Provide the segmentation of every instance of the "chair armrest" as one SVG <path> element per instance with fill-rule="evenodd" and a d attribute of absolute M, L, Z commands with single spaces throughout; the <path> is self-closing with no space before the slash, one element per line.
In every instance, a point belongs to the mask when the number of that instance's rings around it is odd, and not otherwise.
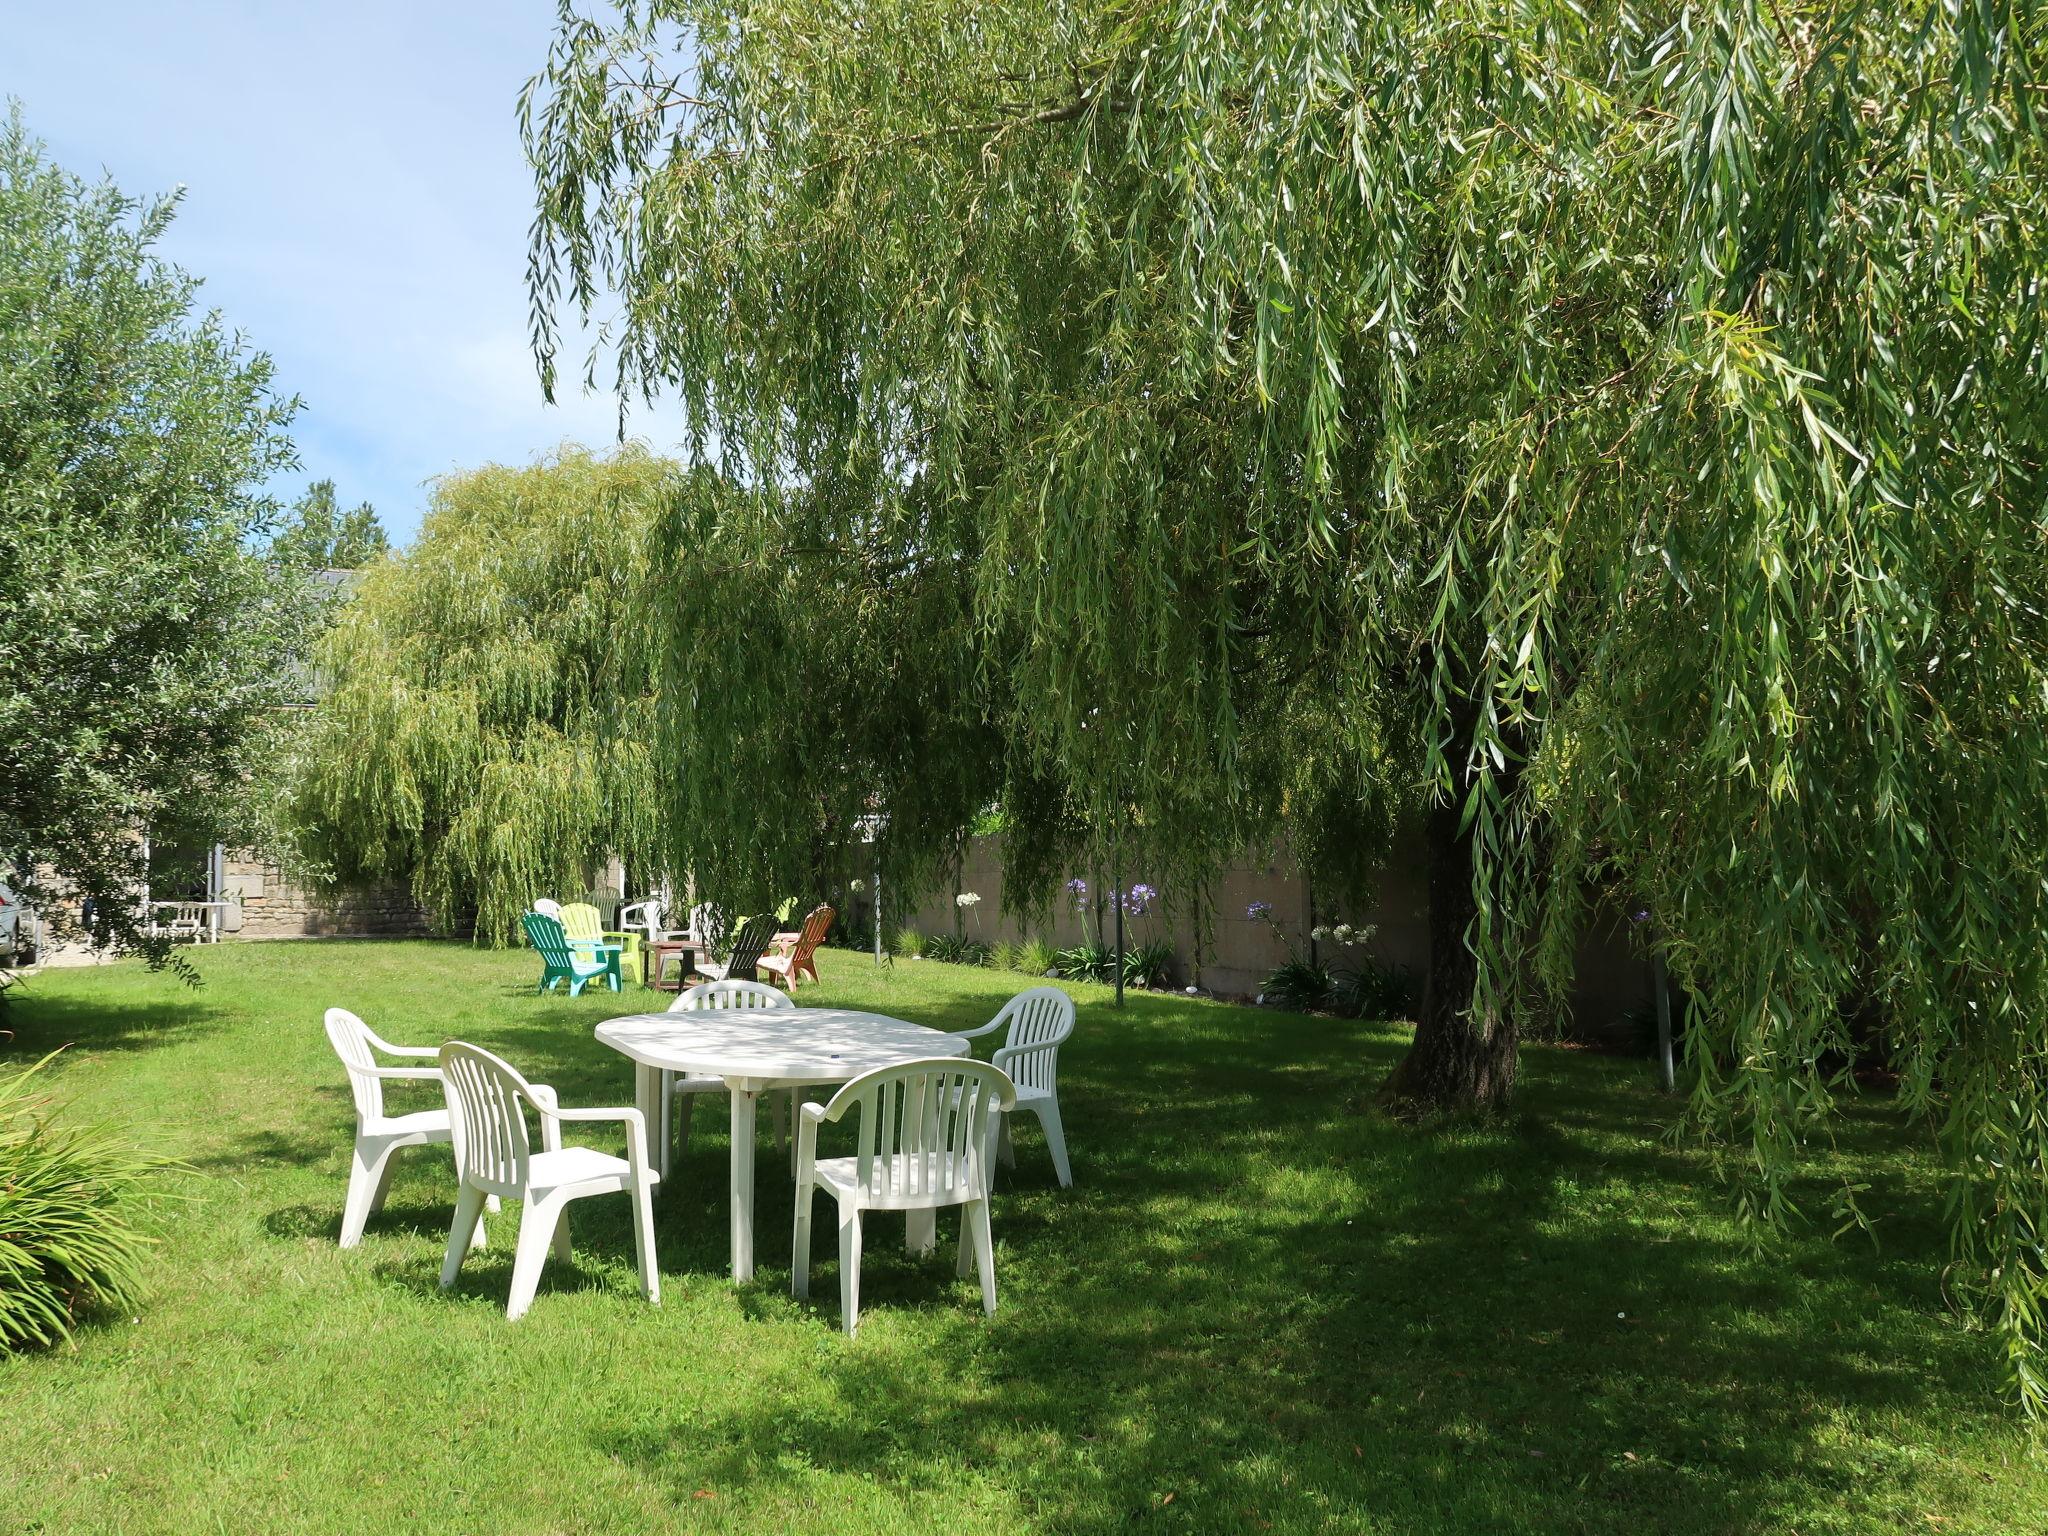
<path fill-rule="evenodd" d="M 993 1032 L 1006 1022 L 1001 1017 L 986 1024 L 970 1030 L 947 1032 L 952 1038 L 966 1040 L 980 1038 Z"/>
<path fill-rule="evenodd" d="M 1061 1043 L 1057 1040 L 1039 1043 L 999 1048 L 991 1057 L 991 1065 L 1007 1072 L 1009 1063 L 1032 1055 L 1051 1052 L 1056 1053 Z"/>
<path fill-rule="evenodd" d="M 437 1047 L 411 1047 L 396 1045 L 384 1040 L 366 1028 L 365 1031 L 373 1047 L 382 1054 L 400 1058 L 438 1059 L 439 1051 Z"/>
<path fill-rule="evenodd" d="M 443 1074 L 440 1068 L 376 1067 L 368 1069 L 370 1075 L 382 1080 L 432 1081 L 439 1082 L 443 1080 Z"/>
<path fill-rule="evenodd" d="M 656 1178 L 649 1161 L 644 1117 L 637 1107 L 564 1109 L 552 1103 L 540 1106 L 542 1113 L 551 1124 L 570 1122 L 622 1122 L 626 1128 L 629 1162 L 652 1178 Z"/>

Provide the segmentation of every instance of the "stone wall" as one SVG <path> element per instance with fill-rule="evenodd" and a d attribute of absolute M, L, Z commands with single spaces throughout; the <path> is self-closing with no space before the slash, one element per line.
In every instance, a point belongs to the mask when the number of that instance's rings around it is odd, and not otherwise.
<path fill-rule="evenodd" d="M 312 894 L 288 880 L 278 868 L 245 851 L 230 851 L 224 861 L 224 898 L 239 901 L 239 911 L 229 913 L 224 939 L 296 938 L 317 936 L 398 937 L 425 936 L 433 931 L 426 914 L 415 904 L 404 882 L 388 882 L 366 890 L 334 896 Z"/>

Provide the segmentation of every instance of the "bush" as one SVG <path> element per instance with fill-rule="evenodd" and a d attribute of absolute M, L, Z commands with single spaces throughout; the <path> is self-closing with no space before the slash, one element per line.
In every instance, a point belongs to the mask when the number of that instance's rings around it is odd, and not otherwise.
<path fill-rule="evenodd" d="M 1047 972 L 1055 969 L 1055 952 L 1044 940 L 1032 939 L 1017 945 L 1012 968 L 1031 976 L 1044 977 Z"/>
<path fill-rule="evenodd" d="M 1266 978 L 1263 991 L 1264 1002 L 1296 1011 L 1304 1011 L 1327 1006 L 1334 983 L 1327 967 L 1297 957 L 1283 964 Z"/>
<path fill-rule="evenodd" d="M 1107 981 L 1111 979 L 1115 956 L 1113 950 L 1099 945 L 1084 943 L 1054 952 L 1051 967 L 1061 979 L 1072 981 Z"/>
<path fill-rule="evenodd" d="M 905 927 L 895 931 L 889 942 L 889 952 L 897 958 L 911 959 L 918 958 L 926 952 L 925 938 L 913 928 Z"/>
<path fill-rule="evenodd" d="M 151 1241 L 136 1231 L 132 1223 L 148 1192 L 148 1175 L 162 1163 L 128 1148 L 104 1127 L 62 1126 L 46 1118 L 47 1101 L 30 1094 L 32 1080 L 49 1058 L 0 1082 L 0 1349 L 51 1344 L 68 1337 L 81 1313 L 91 1308 L 126 1308 L 137 1295 L 141 1254 Z"/>
<path fill-rule="evenodd" d="M 1171 984 L 1171 972 L 1176 959 L 1175 947 L 1167 940 L 1156 940 L 1126 949 L 1124 956 L 1124 984 L 1132 988 L 1168 988 Z"/>
<path fill-rule="evenodd" d="M 938 933 L 930 936 L 923 941 L 923 957 L 931 960 L 952 963 L 959 961 L 966 942 L 952 934 Z"/>
<path fill-rule="evenodd" d="M 1348 1017 L 1383 1019 L 1412 1019 L 1420 1006 L 1420 986 L 1415 974 L 1407 967 L 1381 965 L 1368 960 L 1356 970 L 1337 972 L 1332 979 L 1329 1002 L 1333 1010 Z"/>
<path fill-rule="evenodd" d="M 1008 971 L 1019 970 L 1018 959 L 1020 946 L 1005 939 L 992 945 L 988 963 L 992 968 Z"/>

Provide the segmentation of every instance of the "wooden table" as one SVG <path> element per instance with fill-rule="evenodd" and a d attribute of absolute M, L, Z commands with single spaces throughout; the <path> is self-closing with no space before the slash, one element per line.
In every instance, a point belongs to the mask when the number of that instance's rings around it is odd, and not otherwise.
<path fill-rule="evenodd" d="M 734 1280 L 749 1280 L 754 1273 L 753 1234 L 757 1101 L 764 1092 L 789 1087 L 844 1083 L 867 1072 L 904 1061 L 967 1055 L 970 1044 L 963 1038 L 886 1016 L 838 1008 L 717 1009 L 623 1016 L 596 1025 L 596 1038 L 636 1063 L 636 1103 L 655 1141 L 654 1160 L 666 1190 L 672 1152 L 661 1091 L 663 1071 L 724 1078 L 730 1095 L 731 1152 L 731 1267 Z"/>
<path fill-rule="evenodd" d="M 694 964 L 694 959 L 698 946 L 695 941 L 678 941 L 664 940 L 644 944 L 644 985 L 659 991 L 682 991 Z M 671 957 L 679 960 L 678 979 L 673 989 L 663 984 L 663 976 L 666 964 Z"/>

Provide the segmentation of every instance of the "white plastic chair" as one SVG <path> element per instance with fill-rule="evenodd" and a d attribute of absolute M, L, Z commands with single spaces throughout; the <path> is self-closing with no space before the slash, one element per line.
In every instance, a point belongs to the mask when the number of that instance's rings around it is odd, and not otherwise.
<path fill-rule="evenodd" d="M 772 985 L 755 982 L 715 981 L 695 985 L 681 992 L 665 1011 L 676 1012 L 728 1009 L 793 1009 L 796 1005 L 790 997 Z M 681 1104 L 675 1128 L 678 1158 L 686 1152 L 692 1107 L 698 1094 L 728 1092 L 724 1079 L 717 1077 L 692 1077 L 666 1071 L 662 1073 L 662 1103 L 666 1109 Z M 771 1096 L 771 1118 L 778 1148 L 784 1146 L 786 1105 L 794 1093 L 782 1093 Z"/>
<path fill-rule="evenodd" d="M 538 898 L 532 903 L 531 910 L 538 913 L 554 918 L 560 922 L 562 909 L 560 903 L 548 898 Z"/>
<path fill-rule="evenodd" d="M 382 1208 L 395 1165 L 395 1154 L 404 1148 L 452 1141 L 448 1109 L 443 1107 L 395 1116 L 386 1114 L 382 1086 L 387 1081 L 443 1082 L 439 1066 L 392 1067 L 379 1065 L 375 1052 L 394 1058 L 436 1060 L 439 1054 L 435 1048 L 396 1046 L 380 1038 L 354 1013 L 338 1007 L 325 1010 L 325 1029 L 334 1048 L 347 1070 L 357 1115 L 357 1128 L 338 1246 L 351 1249 L 360 1242 L 368 1217 Z M 484 1246 L 481 1223 L 474 1228 L 474 1245 Z"/>
<path fill-rule="evenodd" d="M 439 1058 L 453 1132 L 460 1184 L 440 1285 L 452 1287 L 487 1199 L 493 1196 L 523 1201 L 507 1310 L 508 1320 L 522 1316 L 532 1304 L 549 1241 L 560 1260 L 571 1256 L 566 1205 L 574 1199 L 605 1193 L 631 1193 L 641 1288 L 651 1304 L 659 1301 L 650 1191 L 657 1178 L 649 1164 L 644 1123 L 637 1108 L 560 1109 L 552 1091 L 532 1084 L 501 1058 L 465 1042 L 451 1041 L 440 1047 Z M 618 1121 L 626 1126 L 628 1154 L 624 1159 L 587 1147 L 560 1145 L 560 1123 Z M 531 1104 L 540 1119 L 543 1151 L 532 1152 L 524 1106 Z"/>
<path fill-rule="evenodd" d="M 955 1204 L 963 1207 L 957 1274 L 979 1273 L 985 1314 L 996 1309 L 988 1170 L 998 1115 L 1015 1104 L 1015 1091 L 1008 1077 L 994 1066 L 959 1057 L 898 1063 L 851 1080 L 825 1104 L 804 1104 L 798 1116 L 792 1290 L 797 1299 L 808 1297 L 811 1208 L 815 1192 L 822 1186 L 838 1202 L 840 1279 L 843 1328 L 850 1338 L 857 1331 L 862 1212 L 869 1210 L 905 1211 L 908 1246 L 927 1251 L 933 1242 L 932 1212 Z M 837 1121 L 856 1106 L 860 1111 L 856 1155 L 818 1160 L 815 1149 L 819 1125 Z"/>
<path fill-rule="evenodd" d="M 988 1025 L 956 1034 L 956 1038 L 974 1040 L 1008 1026 L 1005 1044 L 994 1052 L 990 1063 L 1008 1073 L 1016 1087 L 1015 1109 L 1033 1112 L 1042 1126 L 1061 1187 L 1073 1185 L 1057 1094 L 1058 1049 L 1071 1035 L 1076 1024 L 1073 1000 L 1058 987 L 1035 987 L 1015 996 Z M 999 1151 L 1005 1165 L 1015 1164 L 1008 1114 L 1004 1116 Z"/>

